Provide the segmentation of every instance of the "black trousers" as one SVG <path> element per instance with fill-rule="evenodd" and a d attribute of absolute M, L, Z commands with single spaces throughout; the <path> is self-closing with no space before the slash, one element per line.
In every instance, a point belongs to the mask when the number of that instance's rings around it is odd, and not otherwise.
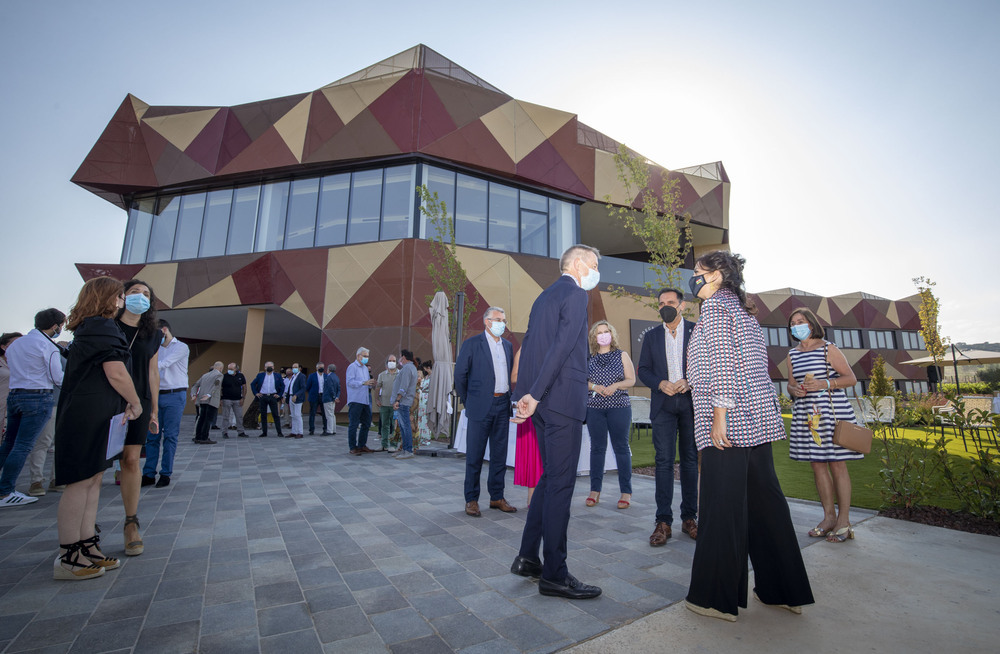
<path fill-rule="evenodd" d="M 315 421 L 317 410 L 322 420 L 323 430 L 324 433 L 328 432 L 328 427 L 327 420 L 322 401 L 318 399 L 314 402 L 311 398 L 309 401 L 309 430 L 310 434 L 313 434 L 315 429 Z"/>
<path fill-rule="evenodd" d="M 687 600 L 693 604 L 736 615 L 739 607 L 746 608 L 748 596 L 748 554 L 755 573 L 755 590 L 763 603 L 796 606 L 812 604 L 814 600 L 786 501 L 774 471 L 771 444 L 752 447 L 734 447 L 722 450 L 711 447 L 702 450 L 702 459 L 699 527 Z"/>
<path fill-rule="evenodd" d="M 196 440 L 204 441 L 209 440 L 210 429 L 216 418 L 219 409 L 209 404 L 201 404 L 200 411 L 197 419 L 195 436 Z"/>
<path fill-rule="evenodd" d="M 274 425 L 278 436 L 282 438 L 281 423 L 278 407 L 278 398 L 273 395 L 263 395 L 259 398 L 260 414 L 262 435 L 266 436 L 268 428 L 267 425 L 267 413 L 269 409 L 274 419 Z"/>

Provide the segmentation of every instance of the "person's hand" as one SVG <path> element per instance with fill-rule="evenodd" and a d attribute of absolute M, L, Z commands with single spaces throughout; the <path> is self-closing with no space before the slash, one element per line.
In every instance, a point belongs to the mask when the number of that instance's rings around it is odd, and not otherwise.
<path fill-rule="evenodd" d="M 126 421 L 130 420 L 134 420 L 139 417 L 142 413 L 142 409 L 141 404 L 137 403 L 133 404 L 129 403 L 126 408 L 124 417 Z"/>
<path fill-rule="evenodd" d="M 293 403 L 295 403 L 297 399 L 297 395 L 293 395 L 291 396 L 290 397 L 290 401 Z"/>
<path fill-rule="evenodd" d="M 686 393 L 691 391 L 691 387 L 687 380 L 682 378 L 676 382 L 674 382 L 674 386 L 677 393 Z"/>
<path fill-rule="evenodd" d="M 789 394 L 795 397 L 804 397 L 807 392 L 802 386 L 798 385 L 793 386 L 789 384 L 788 389 Z"/>
<path fill-rule="evenodd" d="M 398 410 L 399 408 L 399 402 L 398 400 L 394 402 L 392 406 L 394 410 Z"/>
<path fill-rule="evenodd" d="M 525 419 L 533 415 L 537 408 L 538 404 L 538 400 L 534 399 L 530 394 L 525 394 L 517 403 L 517 417 Z"/>
<path fill-rule="evenodd" d="M 595 389 L 600 394 L 605 397 L 610 397 L 618 391 L 610 385 L 606 386 L 602 386 L 598 389 L 596 386 Z"/>
<path fill-rule="evenodd" d="M 211 395 L 207 394 L 202 396 L 202 401 L 208 401 L 211 397 Z"/>
<path fill-rule="evenodd" d="M 149 426 L 148 431 L 151 433 L 155 434 L 159 433 L 158 412 L 157 410 L 152 410 L 151 413 Z"/>
<path fill-rule="evenodd" d="M 799 386 L 809 392 L 824 390 L 828 389 L 827 379 L 812 379 L 808 380 L 804 380 Z"/>
<path fill-rule="evenodd" d="M 256 393 L 256 396 L 258 399 L 263 397 L 263 394 L 261 393 Z"/>
<path fill-rule="evenodd" d="M 676 388 L 674 383 L 667 380 L 662 380 L 658 386 L 659 390 L 665 394 L 669 396 L 676 394 Z"/>
<path fill-rule="evenodd" d="M 712 422 L 711 432 L 712 445 L 720 450 L 731 447 L 731 443 L 726 436 L 726 429 L 727 425 L 725 417 L 721 418 L 715 417 Z"/>

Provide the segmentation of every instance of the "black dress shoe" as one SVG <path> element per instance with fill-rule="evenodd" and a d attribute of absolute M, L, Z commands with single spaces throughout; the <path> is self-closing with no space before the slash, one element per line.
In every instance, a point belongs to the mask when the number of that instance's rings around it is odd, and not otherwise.
<path fill-rule="evenodd" d="M 156 477 L 149 477 L 144 475 L 141 480 L 141 487 L 150 486 L 156 483 Z"/>
<path fill-rule="evenodd" d="M 589 599 L 598 597 L 602 592 L 601 588 L 592 585 L 584 584 L 571 575 L 568 574 L 564 584 L 549 581 L 543 578 L 539 578 L 539 593 L 543 595 L 563 597 L 569 599 Z"/>
<path fill-rule="evenodd" d="M 510 569 L 511 573 L 525 577 L 540 578 L 542 571 L 542 565 L 540 561 L 532 558 L 521 556 L 517 556 L 512 564 Z"/>
<path fill-rule="evenodd" d="M 170 482 L 170 477 L 165 475 L 160 475 L 158 480 L 156 481 L 155 486 L 157 488 L 162 488 L 168 486 Z"/>

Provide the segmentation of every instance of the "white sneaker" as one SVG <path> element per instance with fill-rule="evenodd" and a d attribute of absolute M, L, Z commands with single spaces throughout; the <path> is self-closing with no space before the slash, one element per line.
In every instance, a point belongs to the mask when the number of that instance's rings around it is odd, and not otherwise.
<path fill-rule="evenodd" d="M 16 491 L 12 491 L 10 494 L 3 498 L 0 498 L 0 507 L 22 506 L 28 504 L 38 501 L 38 498 L 34 497 L 30 497 Z"/>
<path fill-rule="evenodd" d="M 396 459 L 406 459 L 413 458 L 414 456 L 413 452 L 403 451 L 402 452 L 402 453 L 395 456 Z"/>

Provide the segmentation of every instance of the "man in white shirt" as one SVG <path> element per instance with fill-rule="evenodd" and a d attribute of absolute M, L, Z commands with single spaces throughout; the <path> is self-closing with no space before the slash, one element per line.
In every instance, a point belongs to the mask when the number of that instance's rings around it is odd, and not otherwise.
<path fill-rule="evenodd" d="M 7 431 L 0 446 L 0 508 L 25 505 L 37 501 L 37 497 L 30 497 L 15 490 L 16 481 L 35 442 L 53 412 L 53 386 L 62 384 L 63 374 L 61 361 L 62 351 L 53 340 L 60 334 L 67 317 L 57 309 L 49 308 L 35 315 L 35 329 L 10 344 L 5 351 L 10 373 L 9 384 L 10 390 L 7 400 Z"/>
<path fill-rule="evenodd" d="M 163 338 L 158 353 L 158 370 L 160 375 L 159 406 L 159 433 L 148 433 L 146 444 L 146 460 L 143 470 L 142 486 L 155 485 L 158 489 L 169 485 L 180 427 L 180 423 L 186 402 L 186 393 L 189 387 L 188 372 L 189 349 L 187 345 L 175 338 L 167 321 L 162 319 L 158 322 Z M 160 468 L 159 479 L 155 478 L 158 463 Z M 162 461 L 160 456 L 161 440 L 162 442 Z"/>

